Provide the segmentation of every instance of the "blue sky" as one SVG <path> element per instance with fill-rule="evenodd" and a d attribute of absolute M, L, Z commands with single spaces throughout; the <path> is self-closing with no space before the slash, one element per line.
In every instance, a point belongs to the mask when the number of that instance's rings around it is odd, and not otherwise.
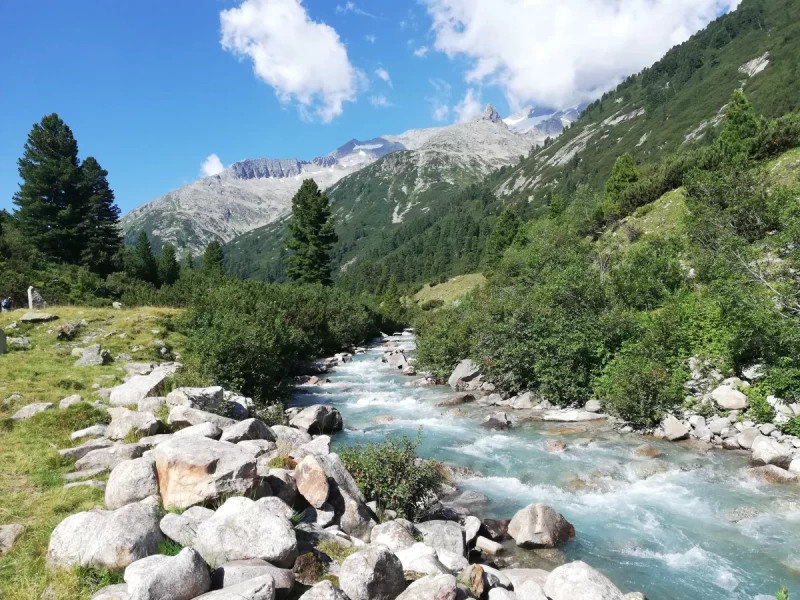
<path fill-rule="evenodd" d="M 212 153 L 226 166 L 245 157 L 308 158 L 327 153 L 348 140 L 450 123 L 469 118 L 488 101 L 494 103 L 503 115 L 532 102 L 565 107 L 593 97 L 650 63 L 739 0 L 618 0 L 622 13 L 597 0 L 522 3 L 515 0 L 182 0 L 38 0 L 34 2 L 0 0 L 0 207 L 12 208 L 11 198 L 18 185 L 16 162 L 32 124 L 55 111 L 74 129 L 82 159 L 92 154 L 109 172 L 109 179 L 123 213 L 201 176 L 202 165 Z"/>

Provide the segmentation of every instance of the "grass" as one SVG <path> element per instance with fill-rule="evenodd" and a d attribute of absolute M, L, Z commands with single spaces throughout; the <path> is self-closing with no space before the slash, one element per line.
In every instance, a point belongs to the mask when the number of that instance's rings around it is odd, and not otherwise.
<path fill-rule="evenodd" d="M 348 557 L 358 551 L 358 548 L 354 547 L 344 547 L 343 545 L 330 541 L 324 541 L 319 544 L 318 549 L 335 561 L 340 564 Z"/>
<path fill-rule="evenodd" d="M 480 273 L 457 276 L 444 283 L 439 284 L 433 287 L 426 285 L 414 296 L 414 300 L 420 304 L 430 300 L 440 300 L 448 304 L 461 297 L 477 287 L 485 284 L 486 278 Z"/>
<path fill-rule="evenodd" d="M 640 207 L 631 215 L 623 220 L 617 227 L 607 229 L 600 239 L 600 244 L 623 251 L 631 246 L 633 242 L 629 239 L 629 232 L 634 231 L 642 238 L 648 235 L 656 234 L 666 237 L 672 235 L 679 235 L 682 230 L 684 218 L 688 213 L 685 201 L 685 194 L 683 187 L 666 193 L 656 201 Z"/>
<path fill-rule="evenodd" d="M 2 453 L 0 464 L 0 524 L 21 523 L 26 530 L 10 552 L 0 558 L 0 588 L 6 600 L 28 600 L 41 597 L 50 588 L 52 597 L 86 600 L 99 588 L 118 582 L 121 574 L 92 569 L 50 572 L 46 567 L 46 553 L 52 531 L 66 516 L 104 504 L 104 491 L 86 487 L 63 489 L 63 474 L 73 470 L 74 464 L 61 458 L 56 450 L 80 444 L 69 439 L 72 432 L 108 420 L 109 416 L 86 402 L 64 409 L 55 408 L 23 421 L 11 421 L 10 416 L 22 406 L 36 402 L 55 402 L 77 392 L 89 401 L 94 401 L 93 384 L 110 387 L 122 381 L 125 374 L 121 364 L 78 368 L 73 365 L 77 359 L 70 354 L 72 348 L 98 343 L 113 354 L 126 353 L 140 361 L 154 360 L 153 339 L 164 339 L 180 352 L 184 345 L 183 337 L 162 325 L 179 314 L 177 310 L 156 308 L 120 310 L 79 307 L 49 307 L 46 311 L 61 317 L 50 323 L 18 326 L 17 330 L 6 328 L 26 312 L 21 310 L 0 314 L 0 325 L 10 337 L 24 335 L 31 338 L 31 349 L 0 355 L 0 399 L 19 391 L 23 398 L 11 402 L 9 407 L 0 409 L 0 446 Z M 72 342 L 57 341 L 54 334 L 60 324 L 83 319 L 88 322 Z M 83 343 L 83 337 L 94 332 L 98 339 Z M 138 345 L 144 348 L 134 353 L 131 348 Z M 117 333 L 107 338 L 103 336 L 113 331 Z"/>
<path fill-rule="evenodd" d="M 287 456 L 278 456 L 271 459 L 268 463 L 268 467 L 271 469 L 288 469 L 290 470 L 295 468 L 297 464 L 293 459 Z"/>
<path fill-rule="evenodd" d="M 781 184 L 789 186 L 797 186 L 800 182 L 800 147 L 786 152 L 776 159 L 768 164 L 767 168 L 771 174 L 773 181 L 777 184 Z"/>
<path fill-rule="evenodd" d="M 178 555 L 183 548 L 180 544 L 170 539 L 166 539 L 160 543 L 158 549 L 158 553 L 167 556 L 174 556 Z"/>

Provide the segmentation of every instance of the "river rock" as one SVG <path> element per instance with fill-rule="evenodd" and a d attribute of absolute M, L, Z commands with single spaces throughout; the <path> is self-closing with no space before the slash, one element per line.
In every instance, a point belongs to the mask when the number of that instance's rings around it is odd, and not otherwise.
<path fill-rule="evenodd" d="M 116 444 L 108 447 L 96 449 L 91 451 L 76 461 L 75 466 L 76 470 L 81 471 L 100 469 L 111 470 L 123 461 L 141 457 L 143 453 L 149 449 L 148 444 L 138 443 L 132 443 L 130 444 Z"/>
<path fill-rule="evenodd" d="M 470 564 L 468 560 L 465 556 L 442 549 L 440 550 L 436 551 L 436 555 L 441 564 L 445 566 L 448 571 L 452 573 L 459 573 Z"/>
<path fill-rule="evenodd" d="M 54 409 L 56 405 L 50 402 L 44 403 L 35 403 L 27 405 L 19 409 L 11 418 L 13 421 L 25 420 L 34 416 L 35 415 L 48 410 Z"/>
<path fill-rule="evenodd" d="M 366 505 L 359 493 L 359 497 L 353 496 L 347 488 L 337 484 L 331 487 L 329 502 L 333 508 L 338 519 L 341 530 L 350 536 L 368 542 L 371 536 L 371 530 L 378 523 L 374 514 Z"/>
<path fill-rule="evenodd" d="M 527 580 L 518 587 L 514 586 L 516 597 L 520 600 L 548 600 L 548 599 L 541 584 L 532 580 Z"/>
<path fill-rule="evenodd" d="M 0 556 L 9 551 L 23 533 L 25 528 L 20 524 L 0 525 Z"/>
<path fill-rule="evenodd" d="M 582 410 L 568 409 L 566 410 L 546 410 L 541 413 L 541 420 L 547 422 L 580 422 L 606 420 L 608 416 Z"/>
<path fill-rule="evenodd" d="M 303 444 L 294 450 L 291 454 L 296 460 L 300 460 L 304 457 L 310 454 L 317 455 L 326 455 L 330 453 L 330 448 L 331 438 L 326 435 L 318 435 L 310 442 Z"/>
<path fill-rule="evenodd" d="M 314 507 L 320 509 L 327 503 L 330 492 L 330 486 L 325 468 L 320 459 L 315 455 L 308 455 L 296 466 L 294 474 L 298 492 Z"/>
<path fill-rule="evenodd" d="M 415 562 L 424 557 L 437 557 L 437 551 L 433 548 L 421 542 L 416 542 L 411 546 L 395 552 L 396 556 L 400 559 L 404 571 L 412 571 L 411 565 Z"/>
<path fill-rule="evenodd" d="M 757 438 L 763 437 L 759 430 L 754 427 L 749 427 L 744 429 L 736 436 L 736 440 L 741 448 L 747 449 L 751 449 L 754 443 Z"/>
<path fill-rule="evenodd" d="M 436 406 L 441 407 L 458 406 L 463 404 L 470 403 L 475 401 L 475 395 L 468 393 L 460 393 L 462 394 L 457 394 L 437 403 Z"/>
<path fill-rule="evenodd" d="M 138 435 L 143 437 L 153 435 L 158 432 L 161 422 L 151 413 L 134 411 L 121 407 L 109 408 L 108 411 L 112 418 L 106 432 L 106 437 L 113 440 L 122 440 L 129 434 Z"/>
<path fill-rule="evenodd" d="M 748 400 L 745 394 L 727 385 L 720 385 L 711 392 L 710 397 L 720 408 L 727 410 L 742 410 L 748 407 Z"/>
<path fill-rule="evenodd" d="M 497 587 L 501 587 L 507 589 L 511 589 L 512 585 L 510 579 L 499 570 L 489 565 L 485 564 L 481 565 L 484 573 L 484 586 L 489 589 Z"/>
<path fill-rule="evenodd" d="M 224 397 L 224 392 L 222 386 L 214 386 L 205 388 L 191 387 L 182 387 L 174 390 L 167 394 L 165 401 L 167 406 L 171 408 L 177 406 L 185 406 L 191 408 L 202 410 L 212 410 L 218 408 L 222 402 Z"/>
<path fill-rule="evenodd" d="M 415 544 L 416 540 L 413 534 L 414 528 L 411 524 L 402 520 L 393 520 L 375 526 L 371 532 L 370 542 L 373 544 L 381 544 L 387 546 L 394 553 L 409 548 Z"/>
<path fill-rule="evenodd" d="M 158 496 L 159 490 L 154 458 L 148 456 L 121 462 L 111 472 L 105 490 L 105 502 L 107 507 L 112 510 L 119 508 L 125 505 L 140 501 L 150 496 Z"/>
<path fill-rule="evenodd" d="M 517 600 L 517 596 L 515 593 L 501 587 L 489 589 L 488 600 Z"/>
<path fill-rule="evenodd" d="M 489 429 L 500 430 L 504 430 L 508 429 L 512 426 L 512 422 L 507 413 L 503 412 L 498 412 L 486 416 L 480 423 L 481 426 Z"/>
<path fill-rule="evenodd" d="M 312 437 L 307 432 L 291 427 L 279 425 L 275 425 L 270 427 L 277 438 L 278 447 L 284 454 L 288 455 L 292 450 L 312 441 Z"/>
<path fill-rule="evenodd" d="M 471 515 L 464 518 L 464 523 L 463 521 L 465 536 L 465 542 L 467 547 L 471 547 L 478 536 L 481 528 L 481 521 L 476 517 Z"/>
<path fill-rule="evenodd" d="M 564 452 L 567 448 L 566 444 L 561 440 L 548 440 L 544 442 L 543 447 L 544 450 L 549 453 L 553 453 Z"/>
<path fill-rule="evenodd" d="M 306 408 L 301 411 L 290 420 L 290 425 L 311 435 L 330 433 L 341 430 L 343 426 L 343 420 L 341 414 L 335 407 L 327 405 L 314 405 Z"/>
<path fill-rule="evenodd" d="M 166 508 L 184 508 L 227 495 L 247 494 L 256 489 L 258 482 L 255 458 L 245 450 L 236 445 L 203 437 L 192 436 L 190 437 L 176 437 L 159 445 L 153 450 L 162 501 Z"/>
<path fill-rule="evenodd" d="M 245 440 L 236 444 L 253 455 L 254 458 L 260 458 L 261 456 L 268 455 L 270 459 L 277 456 L 277 446 L 276 442 L 260 439 L 256 440 Z"/>
<path fill-rule="evenodd" d="M 297 486 L 293 471 L 282 469 L 269 469 L 266 479 L 274 496 L 279 498 L 289 506 L 294 506 L 298 492 Z"/>
<path fill-rule="evenodd" d="M 459 524 L 451 521 L 428 521 L 416 525 L 416 529 L 422 536 L 425 544 L 435 549 L 441 549 L 450 551 L 463 556 L 466 552 L 466 546 L 464 532 Z"/>
<path fill-rule="evenodd" d="M 742 449 L 738 442 L 736 436 L 723 439 L 722 443 L 722 447 L 727 450 L 737 450 Z"/>
<path fill-rule="evenodd" d="M 442 575 L 428 576 L 419 579 L 413 582 L 398 596 L 398 600 L 456 600 L 457 594 L 457 584 L 456 579 L 453 575 L 447 574 Z"/>
<path fill-rule="evenodd" d="M 243 559 L 228 562 L 220 566 L 213 571 L 211 579 L 212 583 L 212 588 L 217 589 L 227 588 L 257 577 L 268 575 L 272 577 L 275 583 L 275 590 L 278 597 L 287 596 L 294 586 L 295 577 L 291 569 L 285 569 L 276 567 L 261 559 Z"/>
<path fill-rule="evenodd" d="M 276 437 L 274 433 L 266 424 L 257 419 L 246 419 L 230 426 L 223 430 L 220 440 L 229 442 L 236 443 L 246 440 L 258 440 L 275 441 Z"/>
<path fill-rule="evenodd" d="M 475 548 L 485 554 L 492 556 L 496 556 L 500 554 L 504 551 L 504 547 L 500 544 L 482 536 L 479 536 L 476 541 Z"/>
<path fill-rule="evenodd" d="M 624 600 L 624 595 L 608 578 L 582 561 L 575 561 L 559 567 L 550 573 L 544 586 L 544 592 L 550 600 Z"/>
<path fill-rule="evenodd" d="M 316 584 L 303 594 L 300 598 L 300 600 L 349 600 L 347 596 L 340 589 L 336 587 L 327 579 Z"/>
<path fill-rule="evenodd" d="M 385 546 L 377 546 L 369 546 L 345 559 L 340 568 L 339 575 L 340 587 L 351 600 L 393 600 L 405 590 L 405 582 L 403 568 L 400 559 L 396 556 Z"/>
<path fill-rule="evenodd" d="M 264 575 L 243 581 L 242 583 L 198 596 L 195 600 L 273 600 L 275 596 L 275 582 L 271 575 Z"/>
<path fill-rule="evenodd" d="M 461 391 L 465 384 L 470 382 L 480 376 L 480 369 L 469 359 L 461 361 L 457 366 L 448 379 L 448 385 L 456 391 Z"/>
<path fill-rule="evenodd" d="M 193 506 L 180 514 L 176 513 L 166 513 L 160 522 L 160 529 L 164 535 L 185 547 L 194 545 L 198 528 L 201 523 L 214 515 L 214 511 L 203 507 Z"/>
<path fill-rule="evenodd" d="M 766 466 L 751 468 L 749 471 L 751 475 L 762 481 L 769 483 L 800 483 L 800 474 L 791 472 L 771 464 Z"/>
<path fill-rule="evenodd" d="M 456 581 L 466 587 L 469 592 L 476 598 L 481 598 L 485 592 L 484 571 L 481 565 L 475 564 L 471 564 L 459 573 Z"/>
<path fill-rule="evenodd" d="M 721 435 L 725 429 L 730 428 L 730 422 L 728 419 L 721 417 L 714 417 L 708 424 L 708 428 L 712 434 L 717 435 Z"/>
<path fill-rule="evenodd" d="M 559 513 L 547 505 L 539 503 L 529 505 L 516 513 L 509 524 L 508 533 L 514 539 L 518 546 L 525 548 L 554 548 L 574 537 L 575 533 L 574 527 Z"/>
<path fill-rule="evenodd" d="M 176 556 L 170 557 L 165 556 L 162 560 L 148 566 L 147 571 L 141 574 L 133 584 L 126 579 L 131 600 L 191 600 L 208 591 L 211 587 L 211 583 L 207 565 L 196 551 L 191 548 L 183 548 Z M 126 570 L 126 576 L 128 570 L 135 568 L 136 563 L 132 563 Z"/>
<path fill-rule="evenodd" d="M 203 423 L 211 423 L 221 428 L 223 431 L 237 423 L 235 420 L 215 414 L 186 406 L 175 406 L 170 411 L 168 417 L 168 424 L 180 427 L 186 427 Z"/>
<path fill-rule="evenodd" d="M 139 503 L 130 504 L 113 511 L 97 510 L 77 513 L 66 518 L 55 528 L 51 536 L 47 554 L 47 562 L 52 567 L 70 568 L 74 566 L 101 568 L 112 570 L 122 570 L 135 561 L 155 553 L 164 538 L 159 528 L 159 512 L 157 503 L 149 499 Z"/>
<path fill-rule="evenodd" d="M 259 558 L 280 567 L 288 568 L 292 566 L 297 556 L 297 540 L 294 529 L 290 521 L 282 515 L 278 515 L 267 501 L 269 497 L 256 502 L 242 497 L 234 497 L 228 499 L 211 517 L 200 524 L 197 530 L 195 548 L 209 564 L 221 564 L 234 560 L 253 558 Z"/>
<path fill-rule="evenodd" d="M 148 375 L 133 376 L 126 382 L 119 386 L 113 388 L 110 393 L 109 402 L 115 406 L 121 406 L 138 405 L 139 401 L 150 396 L 157 396 L 167 379 L 176 373 L 181 365 L 177 363 L 167 363 L 157 367 Z"/>
<path fill-rule="evenodd" d="M 509 569 L 504 569 L 501 571 L 512 583 L 513 588 L 516 590 L 520 589 L 525 583 L 531 581 L 543 587 L 549 575 L 548 571 L 541 569 L 519 568 L 513 568 Z"/>
<path fill-rule="evenodd" d="M 655 458 L 661 455 L 661 451 L 649 444 L 644 444 L 639 446 L 633 450 L 633 454 L 638 457 L 645 458 Z"/>
<path fill-rule="evenodd" d="M 588 412 L 597 413 L 601 412 L 603 407 L 601 402 L 596 399 L 591 399 L 587 401 L 583 409 Z"/>
<path fill-rule="evenodd" d="M 790 449 L 782 444 L 771 438 L 763 437 L 757 437 L 752 444 L 752 449 L 751 462 L 757 466 L 762 466 L 771 464 L 787 470 L 792 460 L 792 453 Z"/>
<path fill-rule="evenodd" d="M 685 439 L 689 437 L 689 429 L 684 425 L 675 417 L 672 415 L 667 415 L 662 422 L 662 429 L 664 433 L 664 439 L 671 441 L 676 441 Z"/>

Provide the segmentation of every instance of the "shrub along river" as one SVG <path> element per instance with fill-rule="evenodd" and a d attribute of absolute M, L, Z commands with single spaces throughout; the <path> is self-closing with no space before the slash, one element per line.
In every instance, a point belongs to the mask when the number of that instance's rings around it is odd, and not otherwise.
<path fill-rule="evenodd" d="M 748 477 L 748 455 L 714 450 L 705 454 L 688 446 L 616 433 L 608 424 L 521 422 L 505 433 L 484 429 L 477 424 L 484 414 L 498 410 L 468 404 L 453 408 L 436 407 L 436 403 L 454 395 L 449 387 L 413 387 L 413 377 L 404 377 L 379 361 L 383 350 L 375 346 L 329 374 L 330 385 L 302 387 L 296 398 L 298 406 L 320 403 L 335 405 L 344 416 L 345 431 L 333 437 L 336 446 L 384 440 L 388 435 L 415 437 L 421 427 L 423 440 L 417 454 L 461 465 L 482 474 L 457 483 L 460 489 L 483 493 L 489 499 L 469 506 L 477 517 L 510 519 L 519 508 L 540 501 L 560 511 L 576 528 L 576 537 L 561 549 L 568 560 L 583 560 L 604 573 L 625 592 L 642 591 L 650 600 L 773 599 L 781 585 L 800 596 L 800 487 L 763 484 Z M 530 552 L 512 550 L 512 558 L 527 566 L 549 568 L 546 560 Z M 661 455 L 651 459 L 637 457 L 632 450 L 646 442 L 660 450 Z M 544 445 L 556 439 L 567 443 L 565 452 L 547 452 Z M 403 337 L 400 346 L 413 351 L 413 337 Z M 521 415 L 509 409 L 512 419 Z"/>

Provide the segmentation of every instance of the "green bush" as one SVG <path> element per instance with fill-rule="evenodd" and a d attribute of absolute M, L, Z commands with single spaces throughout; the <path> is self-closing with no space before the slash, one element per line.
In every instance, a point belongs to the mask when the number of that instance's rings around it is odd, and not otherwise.
<path fill-rule="evenodd" d="M 800 416 L 795 416 L 781 427 L 781 431 L 786 434 L 795 436 L 800 437 Z"/>
<path fill-rule="evenodd" d="M 745 390 L 749 400 L 749 405 L 746 415 L 752 420 L 759 424 L 772 422 L 775 416 L 775 412 L 772 406 L 767 402 L 766 398 L 770 391 L 765 384 L 756 384 Z"/>
<path fill-rule="evenodd" d="M 424 302 L 420 305 L 421 310 L 426 311 L 431 311 L 440 308 L 445 305 L 443 299 L 431 299 Z"/>
<path fill-rule="evenodd" d="M 416 451 L 421 440 L 403 439 L 388 439 L 384 442 L 342 448 L 340 454 L 343 462 L 368 500 L 377 502 L 379 510 L 391 509 L 397 512 L 399 516 L 415 521 L 424 516 L 437 500 L 436 493 L 444 480 L 434 461 L 417 459 Z"/>

